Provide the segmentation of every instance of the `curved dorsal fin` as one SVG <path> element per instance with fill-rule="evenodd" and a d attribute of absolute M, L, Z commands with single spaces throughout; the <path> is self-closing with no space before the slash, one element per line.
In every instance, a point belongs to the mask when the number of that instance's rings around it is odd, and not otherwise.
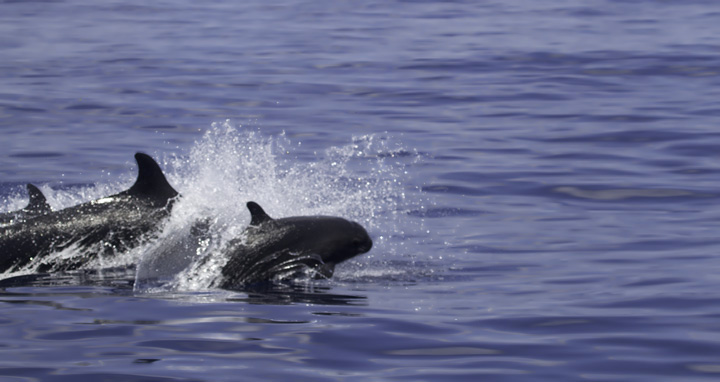
<path fill-rule="evenodd" d="M 29 183 L 26 185 L 29 196 L 29 204 L 23 209 L 27 212 L 30 212 L 34 214 L 43 214 L 51 212 L 51 208 L 42 192 L 34 185 Z"/>
<path fill-rule="evenodd" d="M 178 193 L 168 182 L 159 166 L 155 160 L 146 154 L 138 152 L 134 155 L 138 165 L 138 176 L 136 182 L 125 193 L 132 196 L 147 197 L 166 202 L 168 200 L 178 195 Z"/>
<path fill-rule="evenodd" d="M 274 220 L 262 209 L 261 206 L 254 202 L 251 201 L 247 203 L 247 207 L 251 214 L 251 221 L 250 225 L 255 226 L 259 225 L 268 221 Z"/>

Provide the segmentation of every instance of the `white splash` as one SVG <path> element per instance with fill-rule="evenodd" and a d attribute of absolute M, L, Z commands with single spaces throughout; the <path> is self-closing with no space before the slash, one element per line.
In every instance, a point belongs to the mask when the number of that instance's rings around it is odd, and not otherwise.
<path fill-rule="evenodd" d="M 353 262 L 364 262 L 363 268 L 367 268 L 367 259 L 382 251 L 383 257 L 394 250 L 385 241 L 381 231 L 396 229 L 397 221 L 406 197 L 404 188 L 405 162 L 417 160 L 417 154 L 399 155 L 408 152 L 394 144 L 386 137 L 371 135 L 354 138 L 351 143 L 315 154 L 316 160 L 302 161 L 298 159 L 301 142 L 295 142 L 283 135 L 268 138 L 257 131 L 237 129 L 227 121 L 221 124 L 215 124 L 185 157 L 172 158 L 165 165 L 176 170 L 169 175 L 171 182 L 183 195 L 153 250 L 147 250 L 139 270 L 137 286 L 143 288 L 145 279 L 168 278 L 168 269 L 185 268 L 162 288 L 197 291 L 208 288 L 218 276 L 226 260 L 221 250 L 228 241 L 239 237 L 251 218 L 245 205 L 249 201 L 256 201 L 274 218 L 303 215 L 334 215 L 357 221 L 369 231 L 375 242 L 374 250 Z M 212 225 L 210 240 L 199 249 L 184 242 L 190 227 L 199 217 L 209 217 Z M 154 255 L 169 253 L 173 265 L 155 261 Z M 147 272 L 146 264 L 151 264 L 159 272 Z M 381 263 L 375 273 L 382 273 Z M 347 270 L 342 274 L 347 278 Z"/>

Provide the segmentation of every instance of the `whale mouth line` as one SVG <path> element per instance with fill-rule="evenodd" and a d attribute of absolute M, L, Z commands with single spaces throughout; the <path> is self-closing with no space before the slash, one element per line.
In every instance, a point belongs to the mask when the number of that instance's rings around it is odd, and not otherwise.
<path fill-rule="evenodd" d="M 362 254 L 369 252 L 372 248 L 373 245 L 372 242 L 369 242 L 364 245 L 358 248 L 359 253 Z"/>

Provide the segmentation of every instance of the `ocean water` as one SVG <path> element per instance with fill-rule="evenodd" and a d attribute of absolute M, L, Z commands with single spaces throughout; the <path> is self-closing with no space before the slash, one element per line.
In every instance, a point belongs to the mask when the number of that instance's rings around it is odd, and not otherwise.
<path fill-rule="evenodd" d="M 38 184 L 54 208 L 67 207 L 126 189 L 135 179 L 134 152 L 155 156 L 183 198 L 157 241 L 120 256 L 99 260 L 80 273 L 28 279 L 0 289 L 0 381 L 581 381 L 716 381 L 720 376 L 720 160 L 720 5 L 709 1 L 422 1 L 358 2 L 302 1 L 120 2 L 0 0 L 0 208 L 11 211 L 26 204 L 25 183 Z M 197 215 L 209 214 L 223 223 L 218 235 L 228 241 L 249 223 L 245 202 L 256 200 L 274 217 L 322 214 L 343 216 L 365 225 L 376 244 L 370 252 L 340 265 L 332 280 L 304 280 L 262 289 L 227 291 L 209 287 L 219 271 L 211 265 L 182 271 L 162 286 L 149 285 L 138 266 Z"/>

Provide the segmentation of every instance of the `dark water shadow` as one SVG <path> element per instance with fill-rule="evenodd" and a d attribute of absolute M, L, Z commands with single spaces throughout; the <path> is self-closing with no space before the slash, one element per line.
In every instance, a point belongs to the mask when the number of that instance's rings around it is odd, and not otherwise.
<path fill-rule="evenodd" d="M 42 304 L 54 306 L 52 302 L 27 299 L 18 299 L 18 297 L 36 297 L 66 295 L 81 296 L 85 297 L 103 295 L 150 297 L 154 298 L 193 299 L 198 294 L 193 291 L 170 291 L 166 293 L 138 294 L 133 291 L 135 272 L 134 267 L 97 270 L 89 270 L 50 274 L 45 273 L 22 275 L 0 280 L 0 302 L 19 304 Z M 343 305 L 362 306 L 367 305 L 367 296 L 332 293 L 333 287 L 329 281 L 299 280 L 295 282 L 274 283 L 270 282 L 250 285 L 231 291 L 236 292 L 224 299 L 224 301 L 263 305 L 290 305 L 299 303 L 321 305 Z"/>
<path fill-rule="evenodd" d="M 250 286 L 240 291 L 248 294 L 247 297 L 236 297 L 228 298 L 227 301 L 243 302 L 251 304 L 268 305 L 285 305 L 301 303 L 307 303 L 317 305 L 337 305 L 367 306 L 367 296 L 332 293 L 332 287 L 327 285 L 318 285 L 311 282 L 305 283 L 294 283 L 282 284 L 266 283 Z"/>

